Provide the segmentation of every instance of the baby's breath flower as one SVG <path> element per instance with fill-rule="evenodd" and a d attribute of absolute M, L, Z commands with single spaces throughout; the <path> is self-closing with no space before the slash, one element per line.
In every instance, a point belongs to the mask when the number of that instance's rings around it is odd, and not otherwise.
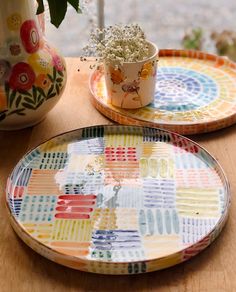
<path fill-rule="evenodd" d="M 89 43 L 84 49 L 86 56 L 90 56 L 94 55 L 98 57 L 100 61 L 105 61 L 106 63 L 110 63 L 121 64 L 125 62 L 132 62 L 141 61 L 148 57 L 149 50 L 147 41 L 144 33 L 138 24 L 131 24 L 123 26 L 121 25 L 110 26 L 101 30 L 97 29 L 91 33 Z"/>

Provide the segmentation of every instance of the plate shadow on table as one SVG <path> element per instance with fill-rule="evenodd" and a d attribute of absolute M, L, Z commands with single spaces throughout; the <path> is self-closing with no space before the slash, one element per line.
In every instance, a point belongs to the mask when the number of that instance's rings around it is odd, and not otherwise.
<path fill-rule="evenodd" d="M 235 124 L 225 128 L 221 129 L 211 132 L 198 134 L 192 135 L 187 135 L 186 137 L 192 140 L 197 142 L 198 143 L 208 141 L 210 141 L 214 139 L 223 139 L 229 135 L 232 135 L 236 130 L 236 124 Z"/>

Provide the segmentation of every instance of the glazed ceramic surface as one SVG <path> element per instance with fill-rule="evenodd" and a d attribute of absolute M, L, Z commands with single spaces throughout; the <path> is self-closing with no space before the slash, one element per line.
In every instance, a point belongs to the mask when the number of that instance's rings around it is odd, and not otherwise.
<path fill-rule="evenodd" d="M 137 62 L 125 62 L 121 65 L 117 66 L 110 64 L 104 64 L 104 70 L 105 80 L 107 92 L 108 103 L 121 108 L 126 108 L 130 109 L 139 108 L 149 104 L 154 101 L 155 87 L 155 83 L 157 68 L 158 55 L 158 51 L 157 47 L 153 44 L 149 42 L 149 57 L 145 60 Z"/>
<path fill-rule="evenodd" d="M 18 163 L 8 180 L 7 189 L 7 203 L 12 226 L 20 237 L 37 252 L 53 261 L 80 270 L 108 274 L 128 274 L 148 272 L 168 267 L 189 259 L 206 247 L 217 237 L 226 221 L 229 204 L 229 191 L 228 184 L 220 166 L 208 153 L 195 143 L 179 135 L 158 129 L 126 126 L 102 126 L 81 129 L 61 135 L 41 145 L 30 152 Z"/>
<path fill-rule="evenodd" d="M 0 98 L 0 129 L 18 129 L 33 125 L 43 119 L 48 111 L 56 104 L 64 89 L 66 80 L 65 62 L 58 52 L 48 44 L 43 35 L 42 27 L 43 23 L 42 17 L 36 17 L 36 10 L 35 1 L 29 0 L 1 0 L 0 3 Z M 41 26 L 39 25 L 40 20 Z"/>
<path fill-rule="evenodd" d="M 123 124 L 132 124 L 146 126 L 159 127 L 174 131 L 183 134 L 190 134 L 207 132 L 219 129 L 233 124 L 236 120 L 236 64 L 227 59 L 196 51 L 164 50 L 160 50 L 159 55 L 159 61 L 157 73 L 155 99 L 153 103 L 143 108 L 135 110 L 127 110 L 112 106 L 108 99 L 107 92 L 104 80 L 104 72 L 97 70 L 92 74 L 90 82 L 90 87 L 93 94 L 93 102 L 96 108 L 102 113 L 111 119 Z"/>

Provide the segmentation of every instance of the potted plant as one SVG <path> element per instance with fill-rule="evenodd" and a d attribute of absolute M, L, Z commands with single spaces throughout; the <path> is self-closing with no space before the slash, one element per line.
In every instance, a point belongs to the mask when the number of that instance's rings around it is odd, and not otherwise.
<path fill-rule="evenodd" d="M 58 101 L 65 87 L 66 81 L 66 68 L 64 58 L 46 40 L 39 25 L 38 18 L 36 15 L 36 7 L 38 14 L 44 10 L 44 4 L 43 0 L 7 0 L 0 0 L 0 17 L 1 21 L 0 34 L 0 130 L 18 129 L 30 126 L 40 122 Z M 57 1 L 47 0 L 49 5 L 51 21 L 58 27 L 65 15 L 68 2 L 79 12 L 79 0 Z M 38 1 L 38 8 L 36 6 Z"/>
<path fill-rule="evenodd" d="M 158 57 L 158 49 L 154 44 L 146 40 L 145 34 L 138 24 L 133 24 L 129 25 L 117 25 L 108 27 L 101 30 L 97 29 L 91 35 L 89 43 L 85 48 L 85 55 L 96 55 L 103 64 L 104 71 L 107 90 L 109 101 L 112 105 L 123 108 L 137 108 L 145 106 L 153 101 L 155 90 L 155 82 Z"/>

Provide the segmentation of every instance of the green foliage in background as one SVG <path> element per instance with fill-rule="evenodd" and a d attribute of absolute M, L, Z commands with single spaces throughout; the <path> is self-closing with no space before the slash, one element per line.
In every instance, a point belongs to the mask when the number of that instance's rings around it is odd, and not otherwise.
<path fill-rule="evenodd" d="M 212 42 L 213 42 L 215 49 L 215 53 L 219 55 L 227 57 L 233 61 L 236 62 L 236 31 L 230 30 L 224 30 L 220 32 L 216 31 L 212 32 L 210 36 Z M 205 41 L 203 37 L 204 32 L 202 28 L 192 28 L 187 31 L 182 39 L 181 44 L 182 42 L 182 46 L 184 49 L 195 50 L 202 50 L 202 49 L 207 51 L 207 48 L 203 48 L 204 42 Z"/>
<path fill-rule="evenodd" d="M 201 50 L 202 48 L 203 36 L 203 32 L 201 28 L 195 28 L 186 33 L 182 41 L 182 44 L 185 49 L 194 50 Z"/>
<path fill-rule="evenodd" d="M 78 13 L 81 13 L 80 5 L 79 4 L 79 0 L 37 0 L 38 4 L 37 14 L 43 13 L 44 11 L 44 2 L 46 1 L 48 2 L 50 14 L 51 22 L 54 25 L 58 28 L 65 17 L 67 11 L 67 7 L 69 3 Z"/>

